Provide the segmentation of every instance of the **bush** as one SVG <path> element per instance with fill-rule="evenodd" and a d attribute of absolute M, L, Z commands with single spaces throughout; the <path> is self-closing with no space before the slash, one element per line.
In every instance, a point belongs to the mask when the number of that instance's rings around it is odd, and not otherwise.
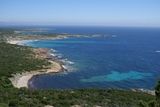
<path fill-rule="evenodd" d="M 2 103 L 0 103 L 0 107 L 8 107 L 8 104 Z"/>
<path fill-rule="evenodd" d="M 156 99 L 157 107 L 160 107 L 160 81 L 158 81 L 157 86 L 155 88 Z"/>
<path fill-rule="evenodd" d="M 9 103 L 9 107 L 17 107 L 18 103 L 18 100 L 11 100 Z"/>
<path fill-rule="evenodd" d="M 138 105 L 140 107 L 148 107 L 147 103 L 143 101 L 140 101 Z"/>
<path fill-rule="evenodd" d="M 156 101 L 155 100 L 151 100 L 150 102 L 149 100 L 148 107 L 156 107 Z"/>
<path fill-rule="evenodd" d="M 155 90 L 156 98 L 159 99 L 160 99 L 160 81 L 158 81 L 158 83 L 156 87 L 155 86 Z"/>

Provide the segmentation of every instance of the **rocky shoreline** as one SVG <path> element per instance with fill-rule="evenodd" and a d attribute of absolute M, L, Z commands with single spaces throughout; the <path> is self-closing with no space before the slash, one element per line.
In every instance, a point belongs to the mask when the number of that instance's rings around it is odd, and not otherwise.
<path fill-rule="evenodd" d="M 66 67 L 64 66 L 64 62 L 62 61 L 55 55 L 53 50 L 52 49 L 38 48 L 33 48 L 33 52 L 35 53 L 35 58 L 44 59 L 49 60 L 47 61 L 51 63 L 50 66 L 46 67 L 43 67 L 46 69 L 41 69 L 41 70 L 25 72 L 20 74 L 13 74 L 13 77 L 11 78 L 9 78 L 12 83 L 14 87 L 19 88 L 20 88 L 24 87 L 29 88 L 31 84 L 31 79 L 35 76 L 47 74 L 53 73 L 57 73 L 65 71 L 67 71 Z M 137 92 L 141 92 L 146 93 L 151 95 L 155 95 L 155 91 L 154 90 L 142 89 L 131 89 L 132 91 Z M 11 44 L 24 45 L 25 43 L 23 42 L 31 41 L 35 41 L 33 40 L 8 40 L 10 41 L 6 41 Z"/>
<path fill-rule="evenodd" d="M 41 75 L 45 74 L 56 73 L 62 72 L 66 70 L 66 68 L 64 68 L 64 63 L 62 62 L 57 58 L 52 55 L 54 54 L 50 49 L 40 48 L 33 48 L 32 50 L 34 54 L 34 57 L 39 59 L 46 60 L 50 63 L 48 66 L 44 66 L 43 69 L 38 70 L 34 71 L 27 71 L 23 73 L 19 74 L 15 74 L 11 75 L 14 77 L 9 78 L 12 83 L 14 87 L 19 88 L 20 88 L 24 87 L 29 88 L 29 84 L 28 84 L 29 82 L 32 78 L 33 77 L 37 75 Z M 18 40 L 14 41 L 16 40 L 10 41 L 12 40 L 8 41 L 8 43 L 13 44 L 21 45 L 23 44 L 23 40 L 19 41 L 21 40 Z"/>

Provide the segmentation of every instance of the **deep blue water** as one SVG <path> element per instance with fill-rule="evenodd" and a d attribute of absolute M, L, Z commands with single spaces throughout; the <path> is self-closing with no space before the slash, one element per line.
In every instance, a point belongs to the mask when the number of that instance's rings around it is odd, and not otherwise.
<path fill-rule="evenodd" d="M 67 59 L 70 61 L 74 62 L 74 64 L 67 65 L 69 70 L 68 72 L 50 75 L 45 75 L 35 76 L 30 82 L 32 88 L 40 88 L 44 89 L 49 88 L 63 89 L 78 88 L 123 88 L 127 89 L 134 88 L 142 88 L 153 89 L 155 85 L 157 80 L 160 79 L 160 28 L 120 28 L 98 27 L 59 27 L 55 28 L 50 28 L 49 33 L 62 33 L 75 34 L 92 35 L 96 34 L 99 37 L 93 37 L 87 38 L 83 37 L 79 38 L 70 38 L 58 40 L 50 40 L 36 41 L 27 43 L 27 45 L 38 47 L 43 47 L 57 50 L 56 54 L 61 55 L 63 59 Z"/>

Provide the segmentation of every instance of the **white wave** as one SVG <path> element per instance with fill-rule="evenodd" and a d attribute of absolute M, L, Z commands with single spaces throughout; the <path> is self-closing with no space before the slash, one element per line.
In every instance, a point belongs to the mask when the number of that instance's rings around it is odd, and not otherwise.
<path fill-rule="evenodd" d="M 50 55 L 54 57 L 57 56 L 55 54 L 51 53 Z"/>
<path fill-rule="evenodd" d="M 62 54 L 57 53 L 53 52 L 51 52 L 50 55 L 56 58 L 61 59 L 63 58 Z"/>
<path fill-rule="evenodd" d="M 55 52 L 53 53 L 57 52 L 57 50 L 51 49 L 50 48 L 51 52 Z"/>
<path fill-rule="evenodd" d="M 39 41 L 37 40 L 23 40 L 17 44 L 19 45 L 23 45 L 28 46 L 29 43 Z"/>
<path fill-rule="evenodd" d="M 159 53 L 160 53 L 160 50 L 158 50 L 154 52 Z"/>
<path fill-rule="evenodd" d="M 67 62 L 70 64 L 74 64 L 74 62 L 70 61 Z"/>
<path fill-rule="evenodd" d="M 62 68 L 63 66 L 64 72 L 70 72 L 74 70 L 74 68 L 70 65 L 73 65 L 75 63 L 71 61 L 66 58 L 64 58 L 62 54 L 58 53 L 57 50 L 51 49 L 50 50 L 51 53 L 49 54 L 55 58 L 58 58 L 56 59 L 63 63 Z"/>
<path fill-rule="evenodd" d="M 63 65 L 61 66 L 66 70 L 67 70 L 67 66 Z"/>
<path fill-rule="evenodd" d="M 56 57 L 60 59 L 64 57 L 60 54 L 56 54 Z"/>
<path fill-rule="evenodd" d="M 72 72 L 76 70 L 73 66 L 67 65 L 62 65 L 62 67 L 63 67 L 65 72 Z"/>
<path fill-rule="evenodd" d="M 70 61 L 66 58 L 67 59 L 62 59 L 61 61 L 66 64 L 73 65 L 75 63 L 71 61 Z"/>

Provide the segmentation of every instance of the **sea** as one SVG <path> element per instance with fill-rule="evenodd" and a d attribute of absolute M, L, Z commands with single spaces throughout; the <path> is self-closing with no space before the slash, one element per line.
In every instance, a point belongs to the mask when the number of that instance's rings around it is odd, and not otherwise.
<path fill-rule="evenodd" d="M 37 89 L 74 89 L 91 88 L 106 89 L 110 88 L 127 89 L 154 89 L 155 86 L 158 80 L 160 80 L 160 28 L 130 27 L 92 27 L 62 26 L 52 26 L 48 27 L 40 27 L 32 28 L 30 33 L 39 34 L 59 34 L 78 35 L 82 35 L 78 37 L 72 36 L 68 38 L 53 40 L 44 40 L 30 41 L 25 44 L 26 45 L 34 47 L 47 48 L 53 50 L 53 56 L 64 62 L 64 66 L 67 70 L 59 73 L 34 76 L 30 81 L 30 88 Z M 29 31 L 24 29 L 23 33 L 29 33 Z"/>

